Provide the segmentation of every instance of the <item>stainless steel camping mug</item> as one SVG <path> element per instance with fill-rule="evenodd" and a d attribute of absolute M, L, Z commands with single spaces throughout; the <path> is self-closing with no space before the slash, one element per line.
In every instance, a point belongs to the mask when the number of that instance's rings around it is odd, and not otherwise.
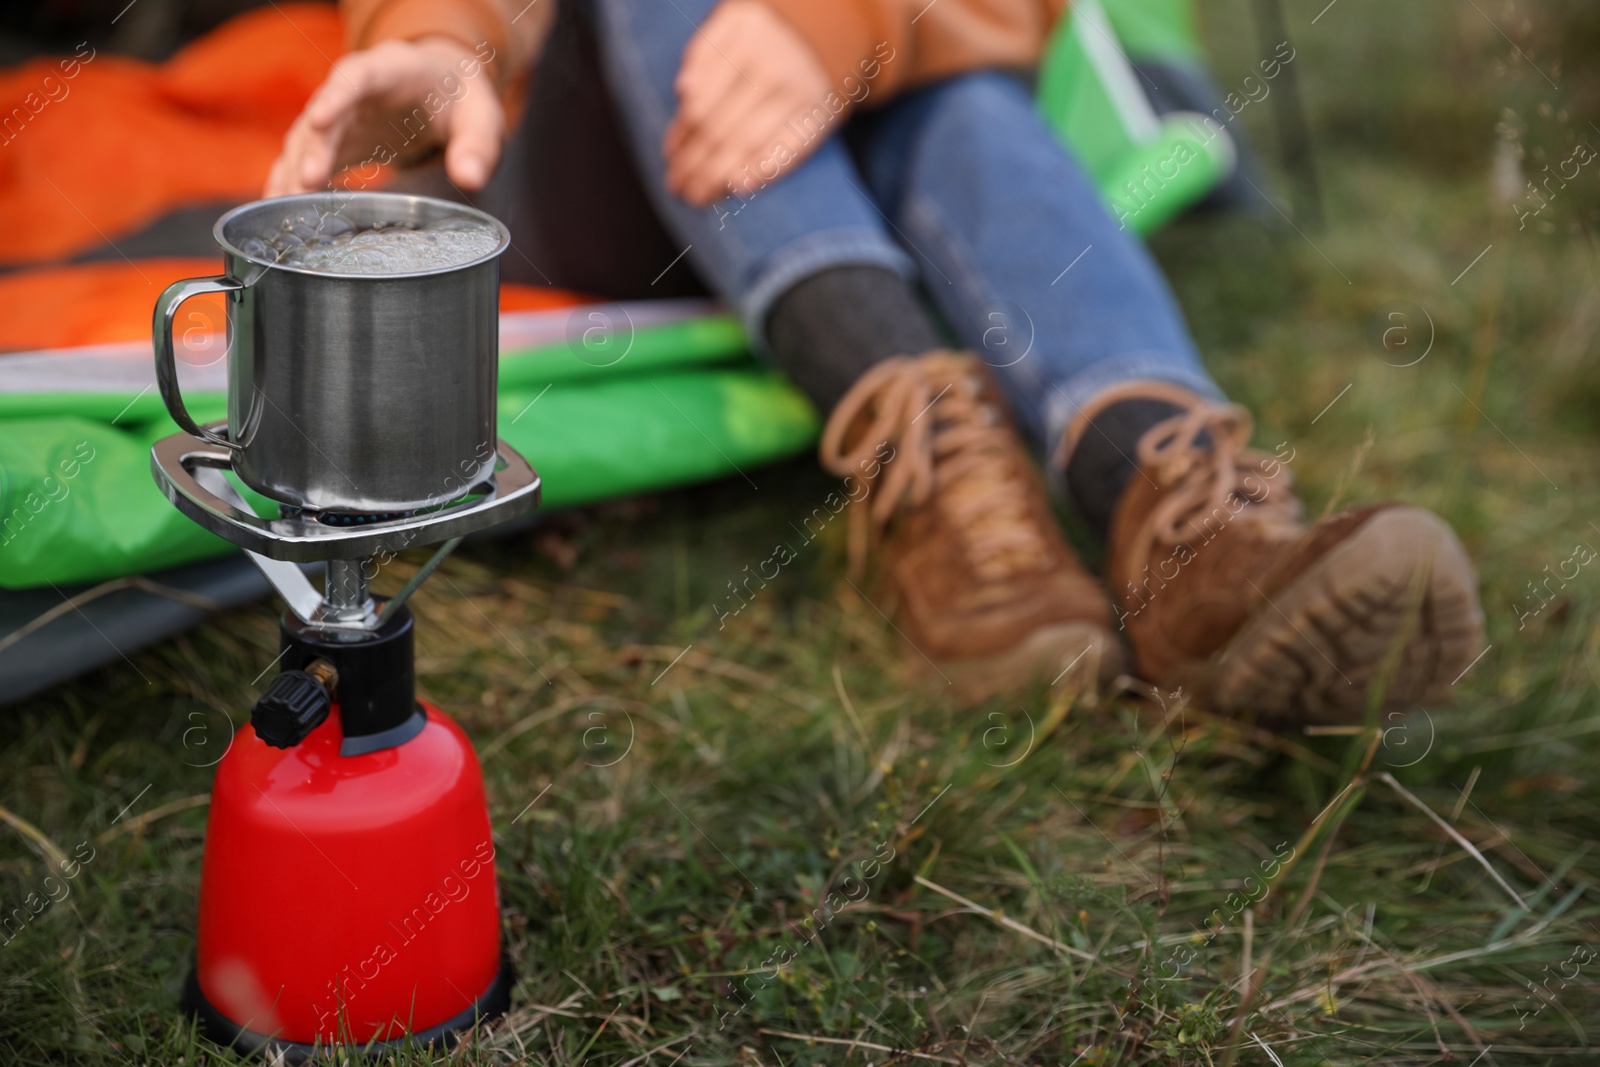
<path fill-rule="evenodd" d="M 157 381 L 167 409 L 182 429 L 230 451 L 233 469 L 245 484 L 280 502 L 310 509 L 370 513 L 408 511 L 451 501 L 492 473 L 495 462 L 499 259 L 510 242 L 506 227 L 485 213 L 440 200 L 399 194 L 330 192 L 257 201 L 220 217 L 212 232 L 223 253 L 223 275 L 179 281 L 165 290 L 155 304 L 153 328 Z M 421 226 L 448 217 L 465 217 L 495 226 L 501 238 L 494 252 L 459 266 L 402 274 L 343 274 L 281 265 L 243 252 L 246 241 L 276 231 L 281 221 L 306 211 L 337 215 L 358 229 L 383 223 Z M 214 291 L 226 294 L 229 368 L 227 427 L 221 431 L 197 425 L 184 407 L 176 374 L 172 320 L 187 298 Z"/>

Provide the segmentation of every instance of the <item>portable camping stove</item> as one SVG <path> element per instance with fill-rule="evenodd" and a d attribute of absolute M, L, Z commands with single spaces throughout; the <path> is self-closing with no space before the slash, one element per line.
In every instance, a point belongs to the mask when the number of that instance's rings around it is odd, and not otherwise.
<path fill-rule="evenodd" d="M 216 223 L 227 274 L 178 282 L 161 295 L 155 310 L 156 380 L 181 432 L 154 444 L 151 471 L 167 498 L 194 522 L 243 548 L 286 601 L 277 673 L 216 769 L 201 876 L 196 965 L 186 984 L 185 1005 L 217 1042 L 302 1060 L 335 1044 L 385 1050 L 401 1042 L 446 1044 L 479 1019 L 505 1012 L 514 976 L 503 948 L 493 840 L 479 764 L 467 738 L 438 708 L 418 701 L 414 692 L 413 620 L 405 601 L 467 534 L 535 509 L 541 485 L 532 467 L 495 435 L 498 262 L 510 235 L 490 217 L 452 204 L 395 194 L 319 194 L 244 205 Z M 496 251 L 459 266 L 393 275 L 321 274 L 261 260 L 249 238 L 267 228 L 337 215 L 356 226 L 418 224 L 465 214 L 500 234 Z M 227 294 L 230 352 L 228 421 L 201 427 L 189 416 L 179 395 L 172 337 L 174 315 L 184 299 L 207 291 Z M 405 549 L 440 542 L 432 558 L 391 598 L 370 595 L 371 565 Z M 280 505 L 277 518 L 260 517 L 229 479 L 234 476 Z M 326 588 L 319 593 L 298 564 L 326 561 Z"/>

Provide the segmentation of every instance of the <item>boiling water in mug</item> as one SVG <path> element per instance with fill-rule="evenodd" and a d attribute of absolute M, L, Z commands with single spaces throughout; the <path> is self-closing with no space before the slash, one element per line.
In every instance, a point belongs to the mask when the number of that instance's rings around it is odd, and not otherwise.
<path fill-rule="evenodd" d="M 251 257 L 301 269 L 330 273 L 395 274 L 417 272 L 459 266 L 490 254 L 498 247 L 500 236 L 496 228 L 468 218 L 446 218 L 418 228 L 383 224 L 359 230 L 340 216 L 304 212 L 285 219 L 277 229 L 244 241 L 241 250 Z"/>

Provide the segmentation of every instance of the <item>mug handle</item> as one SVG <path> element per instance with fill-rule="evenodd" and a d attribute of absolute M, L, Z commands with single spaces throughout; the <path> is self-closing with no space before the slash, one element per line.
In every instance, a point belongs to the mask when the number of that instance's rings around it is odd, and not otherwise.
<path fill-rule="evenodd" d="M 245 288 L 244 283 L 226 275 L 181 280 L 166 288 L 155 303 L 152 326 L 157 383 L 168 412 L 179 427 L 192 435 L 234 451 L 241 449 L 239 444 L 198 425 L 188 413 L 181 397 L 176 371 L 173 335 L 173 320 L 181 303 L 194 296 L 210 293 L 239 291 Z"/>

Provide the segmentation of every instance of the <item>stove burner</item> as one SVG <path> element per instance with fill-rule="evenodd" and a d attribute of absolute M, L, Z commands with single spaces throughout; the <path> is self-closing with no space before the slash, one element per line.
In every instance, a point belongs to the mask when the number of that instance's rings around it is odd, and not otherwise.
<path fill-rule="evenodd" d="M 288 505 L 280 505 L 280 517 L 286 519 L 299 519 L 316 522 L 328 526 L 345 528 L 404 519 L 417 515 L 418 511 L 405 511 L 374 513 L 365 513 L 322 511 L 308 511 Z"/>
<path fill-rule="evenodd" d="M 358 526 L 374 523 L 392 521 L 407 518 L 416 514 L 415 510 L 401 512 L 367 513 L 322 512 L 315 515 L 315 520 L 325 525 L 340 527 Z"/>

